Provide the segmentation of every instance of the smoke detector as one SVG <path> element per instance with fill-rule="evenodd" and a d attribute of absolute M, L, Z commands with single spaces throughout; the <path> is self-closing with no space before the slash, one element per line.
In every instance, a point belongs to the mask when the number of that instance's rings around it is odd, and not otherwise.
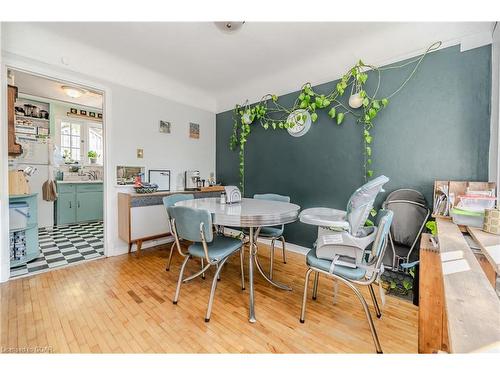
<path fill-rule="evenodd" d="M 228 33 L 233 33 L 241 29 L 245 21 L 225 21 L 221 22 L 214 22 L 217 28 L 222 31 Z"/>

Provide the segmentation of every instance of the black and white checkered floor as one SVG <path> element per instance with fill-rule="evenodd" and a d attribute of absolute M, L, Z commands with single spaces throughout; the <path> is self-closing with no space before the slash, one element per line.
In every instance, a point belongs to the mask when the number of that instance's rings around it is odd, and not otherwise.
<path fill-rule="evenodd" d="M 39 228 L 39 244 L 41 251 L 40 256 L 27 264 L 10 270 L 11 277 L 13 277 L 40 272 L 50 269 L 103 256 L 103 221 L 97 222 L 81 223 L 44 228 Z"/>

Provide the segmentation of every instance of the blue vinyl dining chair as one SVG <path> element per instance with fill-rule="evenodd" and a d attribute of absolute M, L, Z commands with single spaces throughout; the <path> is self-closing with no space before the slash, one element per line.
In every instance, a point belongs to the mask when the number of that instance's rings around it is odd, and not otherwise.
<path fill-rule="evenodd" d="M 202 274 L 211 266 L 216 266 L 216 271 L 213 280 L 206 314 L 205 317 L 205 322 L 209 322 L 216 288 L 219 275 L 224 265 L 230 256 L 240 250 L 241 284 L 243 291 L 245 288 L 243 262 L 244 261 L 243 242 L 239 239 L 224 236 L 213 233 L 212 218 L 208 210 L 198 209 L 188 207 L 176 206 L 171 206 L 167 209 L 171 220 L 171 224 L 178 252 L 185 258 L 182 264 L 173 303 L 177 305 L 180 292 L 181 284 L 193 279 Z M 192 258 L 206 259 L 207 265 L 193 275 L 183 279 L 184 272 L 187 262 Z M 183 252 L 180 245 L 180 238 L 190 241 L 195 242 L 188 247 L 187 253 Z"/>
<path fill-rule="evenodd" d="M 175 194 L 164 197 L 162 200 L 166 210 L 165 210 L 167 215 L 167 219 L 170 225 L 170 218 L 168 212 L 168 208 L 175 205 L 176 203 L 181 201 L 194 199 L 194 195 L 192 194 Z M 166 269 L 166 271 L 169 271 L 170 269 L 171 262 L 175 245 L 175 239 L 170 249 L 170 252 Z M 203 268 L 203 263 L 202 266 Z"/>
<path fill-rule="evenodd" d="M 270 265 L 269 276 L 272 280 L 273 276 L 274 254 L 276 240 L 281 240 L 282 246 L 282 251 L 283 263 L 287 264 L 286 263 L 286 258 L 285 239 L 283 235 L 284 231 L 284 224 L 279 227 L 275 227 L 271 226 L 267 227 L 262 227 L 259 233 L 259 237 L 267 239 L 271 241 L 270 254 Z M 278 201 L 288 203 L 290 203 L 290 198 L 291 197 L 272 193 L 267 193 L 265 194 L 256 194 L 252 197 L 255 199 L 264 200 Z"/>
<path fill-rule="evenodd" d="M 387 240 L 393 217 L 393 212 L 389 210 L 379 210 L 379 221 L 375 238 L 372 245 L 371 250 L 366 250 L 362 258 L 362 261 L 353 268 L 336 264 L 333 264 L 333 260 L 317 258 L 315 249 L 310 250 L 306 257 L 306 261 L 308 268 L 306 272 L 301 314 L 300 319 L 301 324 L 305 322 L 305 315 L 309 280 L 311 272 L 315 272 L 315 277 L 313 287 L 313 299 L 317 299 L 318 282 L 319 274 L 323 274 L 340 281 L 348 286 L 355 294 L 361 303 L 367 318 L 376 349 L 377 353 L 382 353 L 382 350 L 371 315 L 365 299 L 355 284 L 368 286 L 369 291 L 373 302 L 377 317 L 381 318 L 381 312 L 372 285 L 377 279 L 380 283 L 379 277 L 384 270 L 383 259 L 387 243 Z"/>

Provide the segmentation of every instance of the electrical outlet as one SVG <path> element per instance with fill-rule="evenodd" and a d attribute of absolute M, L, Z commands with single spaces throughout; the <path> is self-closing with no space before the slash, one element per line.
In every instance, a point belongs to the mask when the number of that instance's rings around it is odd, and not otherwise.
<path fill-rule="evenodd" d="M 144 155 L 144 152 L 142 148 L 138 149 L 137 150 L 137 158 L 141 158 L 142 159 Z"/>

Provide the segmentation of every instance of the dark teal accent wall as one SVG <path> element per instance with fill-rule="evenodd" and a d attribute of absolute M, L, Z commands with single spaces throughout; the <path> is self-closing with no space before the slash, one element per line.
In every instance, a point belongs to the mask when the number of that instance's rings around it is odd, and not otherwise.
<path fill-rule="evenodd" d="M 387 192 L 404 187 L 417 189 L 422 192 L 431 205 L 433 181 L 437 179 L 466 180 L 487 180 L 490 115 L 491 68 L 491 46 L 486 46 L 460 53 L 459 45 L 428 54 L 414 77 L 402 91 L 391 99 L 389 106 L 375 119 L 373 151 L 373 168 L 376 175 L 384 174 L 392 180 L 386 185 Z M 250 197 L 257 193 L 271 192 L 288 195 L 303 208 L 322 206 L 344 209 L 351 192 L 363 183 L 362 156 L 362 128 L 349 115 L 341 126 L 336 125 L 324 112 L 318 111 L 320 117 L 305 136 L 298 138 L 291 137 L 285 130 L 265 130 L 257 125 L 253 129 L 246 147 L 246 177 L 245 196 Z M 232 110 L 217 114 L 217 155 L 216 159 L 217 179 L 226 184 L 238 184 L 238 153 L 229 150 L 228 144 L 232 126 Z M 294 222 L 286 227 L 287 241 L 309 247 L 316 236 L 315 227 Z M 386 95 L 394 91 L 410 72 L 412 67 L 382 72 L 381 94 Z M 334 81 L 314 87 L 317 92 L 330 92 L 338 81 Z M 280 97 L 280 102 L 289 106 L 297 96 L 296 92 Z M 368 84 L 373 84 L 377 80 L 371 77 Z M 366 90 L 370 92 L 374 89 L 369 85 Z"/>

